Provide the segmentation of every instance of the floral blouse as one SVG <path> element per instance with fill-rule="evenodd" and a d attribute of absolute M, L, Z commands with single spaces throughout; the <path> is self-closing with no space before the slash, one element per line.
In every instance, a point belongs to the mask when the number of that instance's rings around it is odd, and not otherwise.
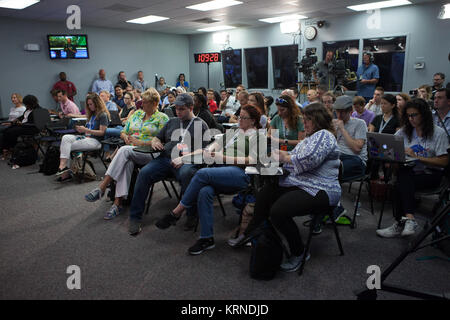
<path fill-rule="evenodd" d="M 169 117 L 164 113 L 157 111 L 148 119 L 144 121 L 145 113 L 143 110 L 138 110 L 133 113 L 131 117 L 127 122 L 122 132 L 126 134 L 134 137 L 141 141 L 149 141 L 155 136 L 156 136 L 169 120 Z"/>

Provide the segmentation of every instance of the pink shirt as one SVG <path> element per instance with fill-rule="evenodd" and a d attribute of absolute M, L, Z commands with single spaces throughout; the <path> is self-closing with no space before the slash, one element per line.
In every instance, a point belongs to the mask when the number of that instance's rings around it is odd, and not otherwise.
<path fill-rule="evenodd" d="M 79 108 L 77 107 L 75 103 L 68 99 L 66 103 L 60 102 L 60 105 L 61 109 L 65 115 L 70 114 L 81 114 Z"/>

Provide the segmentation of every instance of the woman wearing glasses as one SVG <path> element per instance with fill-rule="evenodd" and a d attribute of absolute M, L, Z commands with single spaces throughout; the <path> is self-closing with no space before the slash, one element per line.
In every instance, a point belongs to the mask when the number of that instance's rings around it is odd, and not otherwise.
<path fill-rule="evenodd" d="M 305 137 L 303 118 L 301 117 L 299 109 L 292 98 L 287 95 L 281 95 L 276 101 L 278 113 L 270 122 L 269 136 L 271 137 L 271 142 L 279 145 L 281 150 L 290 151 Z M 278 130 L 278 138 L 273 135 L 273 130 Z"/>
<path fill-rule="evenodd" d="M 250 179 L 244 170 L 245 166 L 256 163 L 258 156 L 257 149 L 258 143 L 265 144 L 266 136 L 259 133 L 261 115 L 255 106 L 246 105 L 241 108 L 239 119 L 239 129 L 233 131 L 228 130 L 221 140 L 215 142 L 205 150 L 203 156 L 206 163 L 215 163 L 217 166 L 200 169 L 191 180 L 178 206 L 169 214 L 156 223 L 157 227 L 163 229 L 175 223 L 169 222 L 178 220 L 186 209 L 196 205 L 201 227 L 200 239 L 188 250 L 189 254 L 194 255 L 200 254 L 205 250 L 215 248 L 213 226 L 214 222 L 213 201 L 216 193 L 235 193 L 248 187 Z M 267 150 L 264 144 L 258 150 Z"/>
<path fill-rule="evenodd" d="M 414 218 L 415 206 L 414 194 L 417 190 L 439 187 L 443 174 L 443 168 L 447 166 L 448 162 L 447 148 L 449 147 L 449 143 L 445 131 L 441 128 L 434 125 L 431 111 L 426 101 L 422 99 L 414 99 L 407 102 L 402 114 L 402 118 L 404 125 L 395 135 L 402 137 L 404 141 L 405 153 L 409 156 L 416 159 L 412 166 L 408 165 L 399 166 L 395 198 L 397 203 L 397 208 L 395 214 L 396 222 L 388 228 L 376 230 L 379 236 L 388 238 L 393 237 L 413 235 L 418 227 Z"/>

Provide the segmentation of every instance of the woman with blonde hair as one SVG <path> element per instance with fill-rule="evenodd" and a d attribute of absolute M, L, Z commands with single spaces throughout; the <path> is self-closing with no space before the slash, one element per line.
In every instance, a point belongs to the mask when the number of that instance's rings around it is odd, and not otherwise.
<path fill-rule="evenodd" d="M 158 105 L 161 97 L 155 88 L 148 88 L 142 95 L 142 109 L 136 111 L 130 117 L 121 133 L 121 137 L 127 145 L 120 148 L 109 166 L 104 178 L 98 187 L 85 196 L 85 199 L 90 202 L 94 202 L 100 199 L 104 194 L 108 186 L 111 182 L 116 181 L 115 195 L 115 199 L 113 204 L 104 217 L 105 220 L 109 220 L 120 214 L 122 210 L 121 203 L 123 198 L 127 198 L 132 175 L 135 165 L 143 166 L 151 161 L 152 155 L 148 153 L 137 152 L 133 150 L 135 146 L 144 146 L 151 145 L 152 140 L 160 131 L 169 120 L 168 116 L 162 112 L 158 111 Z"/>
<path fill-rule="evenodd" d="M 14 121 L 21 116 L 22 116 L 26 109 L 26 108 L 23 104 L 21 95 L 17 93 L 13 93 L 11 96 L 11 100 L 14 106 L 10 108 L 10 112 L 8 117 L 8 121 L 1 123 L 0 128 L 0 145 L 2 144 L 3 134 L 3 133 L 7 128 L 11 126 Z"/>
<path fill-rule="evenodd" d="M 71 178 L 70 168 L 67 166 L 71 151 L 84 150 L 97 150 L 101 148 L 101 141 L 105 135 L 106 129 L 109 123 L 109 113 L 104 102 L 96 93 L 90 94 L 86 97 L 86 115 L 87 121 L 85 126 L 75 126 L 75 130 L 82 135 L 76 135 L 68 134 L 63 136 L 60 147 L 60 162 L 58 171 L 55 175 L 60 176 L 60 181 L 64 181 Z"/>

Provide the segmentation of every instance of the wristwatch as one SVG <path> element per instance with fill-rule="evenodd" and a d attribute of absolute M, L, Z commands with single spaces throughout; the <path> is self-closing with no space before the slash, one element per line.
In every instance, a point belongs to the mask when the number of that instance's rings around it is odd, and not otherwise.
<path fill-rule="evenodd" d="M 288 144 L 288 139 L 285 139 L 284 142 L 287 146 Z"/>

